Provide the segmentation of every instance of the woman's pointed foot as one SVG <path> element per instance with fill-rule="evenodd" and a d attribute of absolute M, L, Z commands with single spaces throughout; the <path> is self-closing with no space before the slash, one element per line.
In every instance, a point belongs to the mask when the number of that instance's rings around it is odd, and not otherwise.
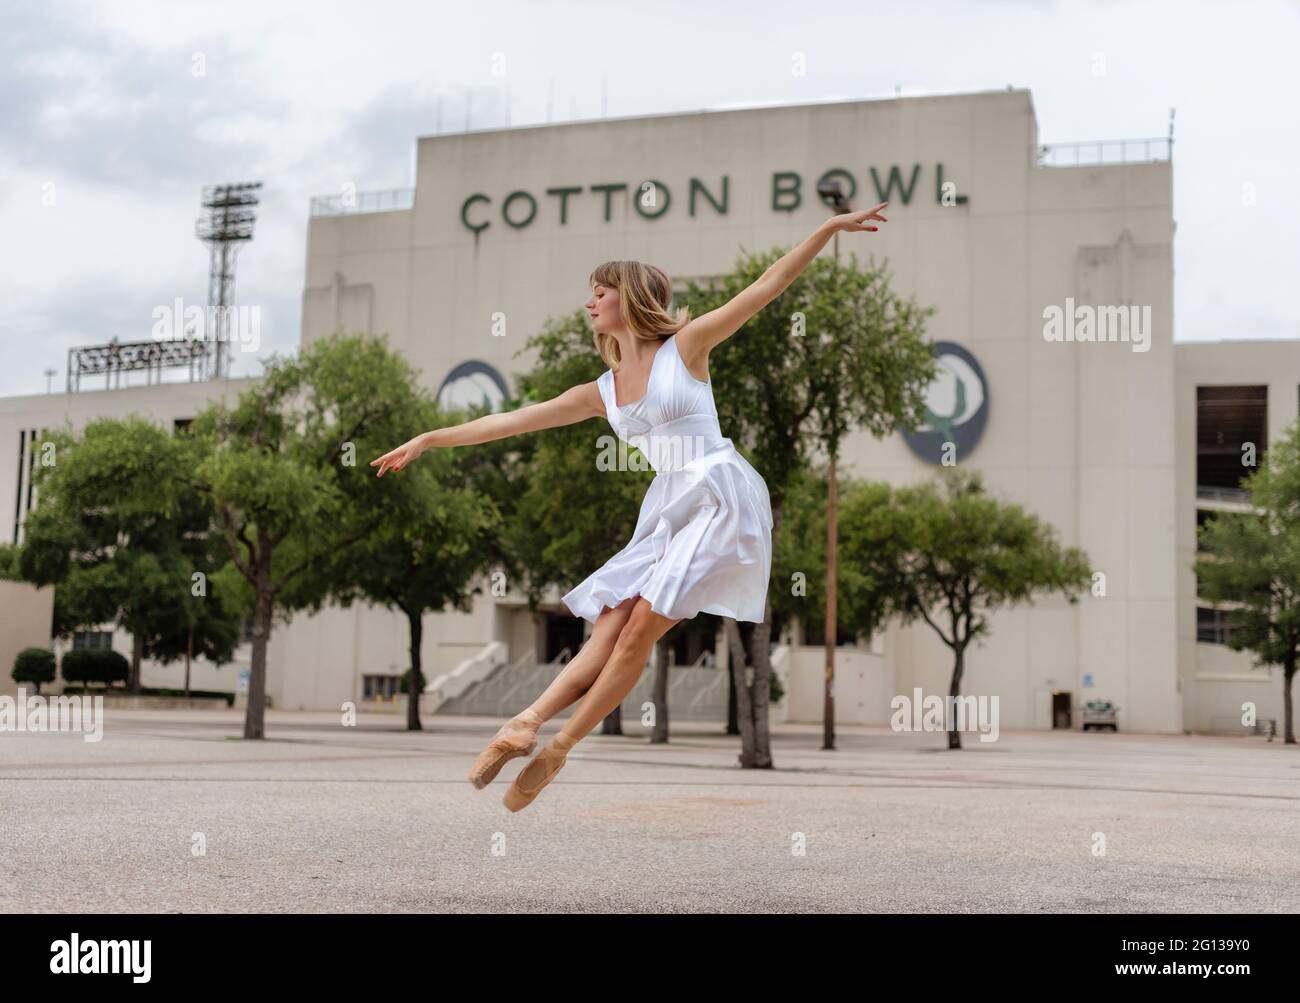
<path fill-rule="evenodd" d="M 564 765 L 568 753 L 578 740 L 562 732 L 552 739 L 517 776 L 505 795 L 503 803 L 511 812 L 517 812 L 531 803 L 545 786 L 550 782 Z"/>
<path fill-rule="evenodd" d="M 482 789 L 495 778 L 505 764 L 511 759 L 530 754 L 536 746 L 537 732 L 544 720 L 532 710 L 527 710 L 503 725 L 486 749 L 479 755 L 471 769 L 468 778 L 475 788 Z"/>

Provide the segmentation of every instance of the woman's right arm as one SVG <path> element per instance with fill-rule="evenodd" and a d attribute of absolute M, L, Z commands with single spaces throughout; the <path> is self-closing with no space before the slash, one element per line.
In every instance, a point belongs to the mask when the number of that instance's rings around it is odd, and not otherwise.
<path fill-rule="evenodd" d="M 376 476 L 382 476 L 386 470 L 399 470 L 430 448 L 478 444 L 542 429 L 566 425 L 606 414 L 606 407 L 595 381 L 573 387 L 553 399 L 510 411 L 485 415 L 465 423 L 425 432 L 371 462 L 371 466 L 380 466 Z"/>

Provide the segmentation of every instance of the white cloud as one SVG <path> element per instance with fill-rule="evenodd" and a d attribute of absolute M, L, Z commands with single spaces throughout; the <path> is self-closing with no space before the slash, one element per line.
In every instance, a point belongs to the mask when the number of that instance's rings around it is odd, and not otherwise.
<path fill-rule="evenodd" d="M 241 254 L 237 296 L 263 304 L 268 348 L 291 349 L 297 342 L 308 199 L 350 181 L 363 190 L 409 185 L 411 146 L 418 135 L 463 129 L 470 92 L 477 127 L 497 127 L 507 91 L 513 125 L 595 116 L 624 116 L 823 100 L 1029 87 L 1044 140 L 1067 141 L 1162 135 L 1175 105 L 1176 333 L 1179 338 L 1295 335 L 1300 314 L 1290 296 L 1300 213 L 1291 194 L 1291 167 L 1300 157 L 1300 138 L 1289 128 L 1300 83 L 1294 52 L 1300 13 L 1283 3 L 1161 3 L 804 3 L 752 0 L 742 10 L 669 0 L 648 5 L 597 3 L 282 3 L 122 0 L 33 5 L 9 15 L 0 42 L 0 168 L 0 228 L 19 238 L 0 242 L 0 329 L 7 365 L 0 374 L 0 393 L 41 392 L 45 365 L 63 365 L 64 344 L 128 335 L 151 304 L 206 293 L 207 255 L 192 234 L 201 188 L 209 183 L 259 179 L 267 183 L 255 241 Z M 47 184 L 55 185 L 57 207 L 40 204 Z M 1246 183 L 1254 184 L 1255 207 L 1241 204 Z M 196 52 L 203 56 L 205 76 L 192 73 Z M 808 73 L 791 73 L 797 51 Z"/>

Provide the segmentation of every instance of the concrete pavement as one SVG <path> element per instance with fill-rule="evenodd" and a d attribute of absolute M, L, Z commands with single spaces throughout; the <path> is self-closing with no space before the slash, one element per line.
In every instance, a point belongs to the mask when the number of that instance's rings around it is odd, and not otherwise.
<path fill-rule="evenodd" d="M 268 711 L 266 741 L 243 741 L 241 711 L 109 710 L 99 743 L 65 732 L 0 732 L 0 904 L 3 911 L 364 912 L 451 911 L 1076 912 L 1300 912 L 1300 748 L 1254 738 L 1003 731 L 999 741 L 948 752 L 942 734 L 894 734 L 885 728 L 840 727 L 838 750 L 822 752 L 820 725 L 781 725 L 774 730 L 775 770 L 745 771 L 735 764 L 740 742 L 715 725 L 681 724 L 666 747 L 642 738 L 588 735 L 533 805 L 513 816 L 500 799 L 525 760 L 512 761 L 491 786 L 478 792 L 464 779 L 471 763 L 501 721 L 428 716 L 422 733 L 406 733 L 397 715 L 363 714 L 353 728 L 329 714 Z"/>

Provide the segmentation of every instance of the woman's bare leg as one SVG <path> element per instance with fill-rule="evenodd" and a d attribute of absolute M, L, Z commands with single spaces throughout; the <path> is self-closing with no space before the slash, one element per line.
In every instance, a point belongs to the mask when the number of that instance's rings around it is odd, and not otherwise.
<path fill-rule="evenodd" d="M 546 722 L 576 701 L 591 688 L 610 656 L 621 631 L 628 620 L 638 597 L 632 597 L 615 607 L 607 607 L 599 614 L 588 639 L 547 688 L 527 709 Z"/>
<path fill-rule="evenodd" d="M 662 616 L 652 611 L 649 601 L 642 597 L 636 597 L 635 604 L 614 645 L 609 657 L 594 683 L 583 697 L 576 710 L 560 731 L 573 742 L 580 740 L 618 706 L 638 681 L 652 649 L 661 636 L 680 621 Z"/>
<path fill-rule="evenodd" d="M 508 760 L 531 751 L 540 728 L 546 721 L 581 697 L 592 686 L 612 652 L 621 630 L 631 615 L 635 600 L 633 596 L 616 607 L 603 609 L 598 616 L 590 637 L 536 701 L 502 726 L 475 761 L 469 772 L 469 779 L 479 790 L 491 782 Z"/>
<path fill-rule="evenodd" d="M 505 796 L 504 805 L 514 813 L 529 805 L 563 765 L 568 752 L 621 702 L 636 684 L 654 645 L 663 634 L 679 621 L 655 614 L 646 598 L 637 597 L 631 613 L 619 634 L 608 660 L 566 724 L 519 774 Z"/>

